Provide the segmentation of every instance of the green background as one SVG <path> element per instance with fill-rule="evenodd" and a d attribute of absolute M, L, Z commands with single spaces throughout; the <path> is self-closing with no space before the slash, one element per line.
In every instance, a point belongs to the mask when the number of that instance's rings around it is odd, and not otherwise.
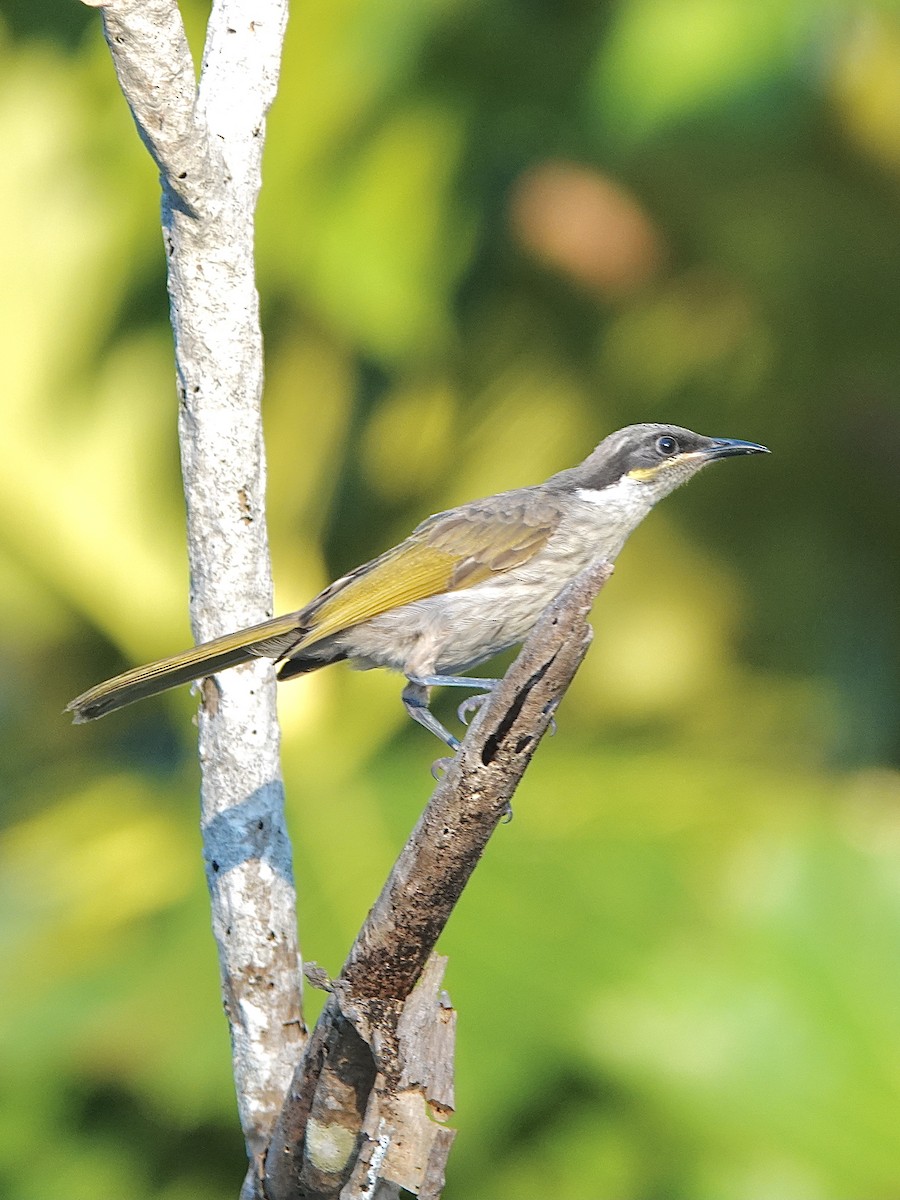
<path fill-rule="evenodd" d="M 441 944 L 459 1020 L 458 1115 L 446 1200 L 894 1200 L 900 1193 L 900 637 L 898 633 L 900 510 L 900 13 L 894 4 L 724 0 L 305 0 L 292 14 L 279 97 L 270 119 L 258 229 L 259 282 L 266 339 L 270 525 L 279 609 L 297 608 L 335 575 L 384 549 L 425 515 L 455 502 L 537 480 L 582 458 L 607 431 L 637 420 L 662 420 L 769 444 L 772 456 L 721 465 L 672 498 L 635 534 L 595 612 L 596 643 L 518 794 L 515 820 L 498 831 Z M 236 1195 L 244 1167 L 199 847 L 192 697 L 185 690 L 76 730 L 60 714 L 67 699 L 108 674 L 188 644 L 186 560 L 156 175 L 116 86 L 95 9 L 7 0 L 0 22 L 0 418 L 0 773 L 0 1196 L 14 1200 L 203 1200 Z M 285 768 L 304 953 L 334 973 L 428 793 L 436 744 L 402 714 L 397 678 L 337 668 L 281 689 Z M 184 6 L 196 54 L 203 40 L 203 5 Z"/>

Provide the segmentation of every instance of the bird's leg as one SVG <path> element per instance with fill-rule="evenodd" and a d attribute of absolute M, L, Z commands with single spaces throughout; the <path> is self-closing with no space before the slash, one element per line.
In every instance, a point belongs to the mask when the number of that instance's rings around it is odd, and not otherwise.
<path fill-rule="evenodd" d="M 434 734 L 454 751 L 459 748 L 460 743 L 438 720 L 429 709 L 428 705 L 430 686 L 424 679 L 410 678 L 402 693 L 402 701 L 409 715 L 417 722 Z"/>
<path fill-rule="evenodd" d="M 478 690 L 491 691 L 501 680 L 490 678 L 441 675 L 414 675 L 408 677 L 410 682 L 427 687 L 438 686 L 445 686 L 467 688 Z"/>
<path fill-rule="evenodd" d="M 411 681 L 426 687 L 437 686 L 443 686 L 478 689 L 482 689 L 485 694 L 468 697 L 457 708 L 457 717 L 464 725 L 468 725 L 468 717 L 470 713 L 478 709 L 485 700 L 487 696 L 500 681 L 496 679 L 460 676 L 431 675 L 431 676 L 413 676 Z"/>
<path fill-rule="evenodd" d="M 409 685 L 404 694 L 404 701 L 411 716 L 440 737 L 455 749 L 460 743 L 448 741 L 449 733 L 433 716 L 427 708 L 428 690 L 433 686 L 465 687 L 483 690 L 483 694 L 478 694 L 468 697 L 460 703 L 457 709 L 457 715 L 462 724 L 468 726 L 470 714 L 478 710 L 488 698 L 491 691 L 502 681 L 494 678 L 436 675 L 408 676 Z M 425 719 L 411 710 L 407 694 L 412 687 L 421 688 L 425 695 L 420 704 L 429 719 Z M 550 735 L 554 735 L 558 729 L 554 715 L 558 701 L 550 701 L 547 711 L 551 713 L 549 728 Z"/>
<path fill-rule="evenodd" d="M 463 724 L 468 724 L 467 715 L 481 705 L 500 680 L 480 677 L 437 675 L 407 676 L 408 682 L 402 694 L 402 699 L 407 711 L 412 718 L 447 744 L 454 751 L 459 748 L 460 743 L 433 714 L 428 706 L 431 686 L 463 687 L 483 690 L 483 694 L 469 697 L 460 704 L 457 710 L 458 717 Z M 450 760 L 440 759 L 432 767 L 444 769 Z"/>

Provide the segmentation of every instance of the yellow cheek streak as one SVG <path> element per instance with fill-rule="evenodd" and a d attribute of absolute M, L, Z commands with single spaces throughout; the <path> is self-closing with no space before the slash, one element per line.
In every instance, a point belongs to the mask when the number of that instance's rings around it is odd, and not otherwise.
<path fill-rule="evenodd" d="M 662 472 L 677 466 L 682 466 L 686 464 L 692 464 L 699 461 L 701 465 L 707 461 L 706 455 L 699 451 L 693 451 L 679 454 L 664 460 L 655 466 L 644 468 L 635 468 L 627 472 L 627 477 L 642 482 L 650 481 L 655 478 Z"/>

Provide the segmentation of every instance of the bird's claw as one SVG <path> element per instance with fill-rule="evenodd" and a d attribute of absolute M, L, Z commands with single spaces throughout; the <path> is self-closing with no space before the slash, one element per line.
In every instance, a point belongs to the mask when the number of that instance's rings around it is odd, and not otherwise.
<path fill-rule="evenodd" d="M 446 773 L 453 761 L 453 756 L 449 756 L 439 758 L 433 762 L 430 769 L 432 776 L 436 781 L 440 781 L 442 775 Z"/>
<path fill-rule="evenodd" d="M 468 727 L 470 714 L 477 712 L 489 696 L 489 692 L 474 694 L 464 699 L 457 707 L 457 717 L 462 724 Z"/>

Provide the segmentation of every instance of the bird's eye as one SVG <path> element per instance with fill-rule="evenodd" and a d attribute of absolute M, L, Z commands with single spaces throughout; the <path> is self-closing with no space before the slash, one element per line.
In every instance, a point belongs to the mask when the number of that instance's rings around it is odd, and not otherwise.
<path fill-rule="evenodd" d="M 674 437 L 667 435 L 663 435 L 656 440 L 656 448 L 659 454 L 665 457 L 669 457 L 675 454 L 679 450 L 679 445 L 677 441 Z"/>

